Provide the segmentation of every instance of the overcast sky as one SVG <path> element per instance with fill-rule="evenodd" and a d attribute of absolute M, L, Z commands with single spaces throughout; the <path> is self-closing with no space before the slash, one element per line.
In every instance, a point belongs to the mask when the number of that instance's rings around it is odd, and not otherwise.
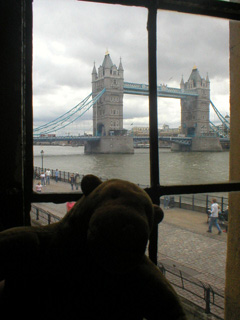
<path fill-rule="evenodd" d="M 91 73 L 95 62 L 97 69 L 102 63 L 107 49 L 114 64 L 118 65 L 121 57 L 124 70 L 124 80 L 129 82 L 148 83 L 147 57 L 147 10 L 142 8 L 117 6 L 91 3 L 73 0 L 34 0 L 33 5 L 33 91 L 34 123 L 35 127 L 54 119 L 73 107 L 91 92 Z M 198 68 L 201 77 L 205 78 L 208 72 L 211 89 L 211 99 L 224 116 L 229 112 L 229 74 L 228 21 L 165 11 L 158 11 L 158 26 L 158 84 L 164 83 L 171 87 L 179 87 L 182 76 L 187 81 L 195 64 Z M 148 98 L 129 95 L 124 95 L 124 128 L 129 129 L 133 126 L 148 126 Z M 169 124 L 171 128 L 180 126 L 180 100 L 176 99 L 158 98 L 158 106 L 159 114 L 158 118 L 159 128 L 164 124 Z M 92 112 L 90 109 L 79 122 L 64 129 L 57 134 L 75 134 L 92 131 Z M 211 121 L 218 123 L 218 117 L 211 110 L 210 115 Z"/>

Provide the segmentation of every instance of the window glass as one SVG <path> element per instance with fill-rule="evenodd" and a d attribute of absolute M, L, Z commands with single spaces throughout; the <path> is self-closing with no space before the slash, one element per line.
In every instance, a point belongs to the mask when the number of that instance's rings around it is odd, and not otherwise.
<path fill-rule="evenodd" d="M 81 176 L 90 173 L 95 174 L 105 179 L 115 177 L 125 179 L 144 185 L 149 185 L 149 149 L 133 149 L 133 133 L 135 127 L 148 127 L 148 97 L 139 95 L 139 86 L 148 84 L 147 59 L 147 10 L 143 8 L 104 5 L 85 2 L 63 0 L 59 1 L 35 0 L 33 4 L 33 62 L 34 164 L 35 179 L 34 184 L 34 191 L 38 184 L 43 185 L 41 192 L 60 192 L 72 190 L 71 175 L 75 178 L 77 173 Z M 42 172 L 46 175 L 50 173 L 50 185 L 46 177 L 40 181 Z M 93 92 L 92 96 L 87 100 L 88 95 Z M 148 141 L 142 140 L 144 144 L 148 145 Z M 76 191 L 74 179 L 73 190 Z M 60 183 L 65 184 L 60 189 Z M 56 181 L 56 170 L 58 176 Z"/>
<path fill-rule="evenodd" d="M 158 11 L 158 32 L 157 36 L 158 48 L 158 123 L 160 140 L 160 178 L 161 184 L 194 184 L 224 182 L 228 181 L 229 161 L 229 129 L 230 125 L 229 110 L 229 50 L 228 21 L 193 15 L 182 14 L 164 11 Z"/>

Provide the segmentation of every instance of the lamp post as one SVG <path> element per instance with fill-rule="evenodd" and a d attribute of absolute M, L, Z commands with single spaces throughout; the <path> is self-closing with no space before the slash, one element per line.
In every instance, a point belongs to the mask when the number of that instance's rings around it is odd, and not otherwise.
<path fill-rule="evenodd" d="M 43 171 L 43 163 L 44 151 L 42 149 L 41 151 L 40 154 L 41 152 L 42 165 L 42 173 Z"/>

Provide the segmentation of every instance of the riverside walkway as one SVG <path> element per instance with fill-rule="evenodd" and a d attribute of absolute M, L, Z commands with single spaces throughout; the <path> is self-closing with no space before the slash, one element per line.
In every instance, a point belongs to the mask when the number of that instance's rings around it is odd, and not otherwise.
<path fill-rule="evenodd" d="M 206 232 L 208 228 L 206 214 L 194 211 L 177 208 L 171 208 L 164 211 L 164 221 L 159 225 L 158 248 L 158 259 L 165 267 L 175 273 L 174 269 L 186 276 L 199 282 L 199 284 L 206 284 L 219 291 L 224 296 L 225 276 L 226 251 L 227 237 L 227 233 L 223 231 L 221 235 L 217 235 L 217 229 L 213 227 L 213 231 L 211 234 Z M 66 204 L 39 203 L 35 205 L 61 218 L 66 214 Z M 49 185 L 43 187 L 43 192 L 71 192 L 71 185 L 67 183 L 61 182 L 56 183 L 52 179 Z M 218 310 L 215 314 L 223 318 L 223 310 Z M 176 288 L 180 295 L 184 295 L 182 291 Z M 223 309 L 223 297 L 220 301 Z M 196 302 L 198 305 L 202 303 Z M 34 181 L 35 184 L 39 181 Z"/>

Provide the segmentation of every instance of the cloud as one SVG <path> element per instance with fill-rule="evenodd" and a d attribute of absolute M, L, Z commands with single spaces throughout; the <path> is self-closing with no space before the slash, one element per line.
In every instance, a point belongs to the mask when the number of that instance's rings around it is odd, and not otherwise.
<path fill-rule="evenodd" d="M 218 76 L 224 78 L 228 77 L 228 22 L 219 19 L 215 19 L 193 15 L 166 12 L 158 15 L 158 55 L 159 77 L 177 76 L 180 77 L 183 73 L 185 81 L 187 81 L 193 66 L 196 65 L 198 68 L 202 77 L 205 77 L 208 71 L 211 80 Z"/>
<path fill-rule="evenodd" d="M 147 12 L 146 8 L 127 7 L 115 5 L 96 4 L 87 2 L 72 0 L 34 0 L 33 5 L 33 89 L 34 125 L 53 119 L 71 108 L 88 95 L 91 91 L 91 74 L 94 61 L 97 69 L 102 63 L 105 52 L 108 48 L 114 64 L 118 66 L 121 56 L 124 69 L 125 81 L 141 83 L 148 83 L 147 30 Z M 229 111 L 228 40 L 228 21 L 165 11 L 159 11 L 157 19 L 158 70 L 158 83 L 167 83 L 169 87 L 179 87 L 182 75 L 186 82 L 189 78 L 193 65 L 197 66 L 203 78 L 208 73 L 211 83 L 211 97 L 224 115 Z M 148 126 L 148 99 L 144 97 L 130 96 L 124 95 L 124 125 L 128 126 L 133 122 Z M 164 123 L 176 126 L 180 125 L 180 101 L 173 99 L 158 99 L 159 111 L 159 127 Z M 86 124 L 91 130 L 91 110 L 83 117 L 82 126 L 86 130 Z"/>

